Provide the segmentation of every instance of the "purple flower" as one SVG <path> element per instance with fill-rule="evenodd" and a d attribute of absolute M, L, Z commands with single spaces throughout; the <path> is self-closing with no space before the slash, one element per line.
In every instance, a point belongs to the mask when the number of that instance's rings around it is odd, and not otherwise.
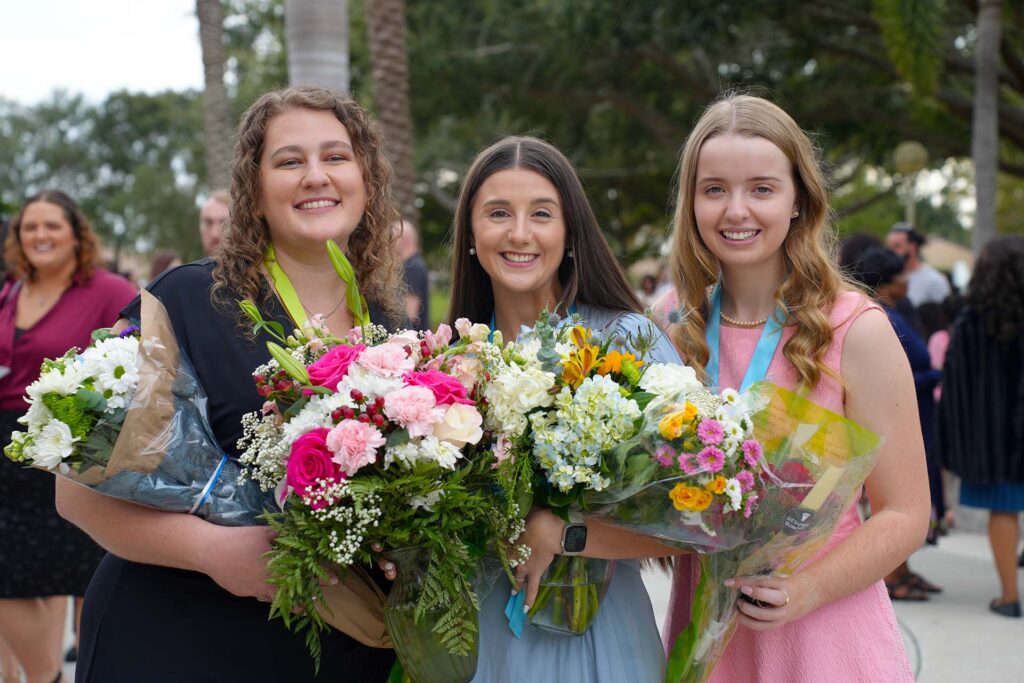
<path fill-rule="evenodd" d="M 697 434 L 702 443 L 709 445 L 715 446 L 721 443 L 724 437 L 724 429 L 721 423 L 712 419 L 704 419 L 697 428 Z"/>
<path fill-rule="evenodd" d="M 717 473 L 723 468 L 725 460 L 725 453 L 720 449 L 709 445 L 697 454 L 697 461 L 703 470 L 712 473 Z"/>
<path fill-rule="evenodd" d="M 746 440 L 742 443 L 742 450 L 744 454 L 744 459 L 747 465 L 751 467 L 756 467 L 760 464 L 763 454 L 762 446 L 758 441 L 752 439 Z"/>
<path fill-rule="evenodd" d="M 655 458 L 663 467 L 670 467 L 675 463 L 676 455 L 675 451 L 670 444 L 661 444 L 656 449 L 655 454 Z"/>
<path fill-rule="evenodd" d="M 736 474 L 735 478 L 739 481 L 742 493 L 746 493 L 752 489 L 754 485 L 754 475 L 749 471 L 744 470 Z"/>
<path fill-rule="evenodd" d="M 123 338 L 128 337 L 140 332 L 140 328 L 134 325 L 130 325 L 127 327 L 118 334 L 118 338 Z"/>

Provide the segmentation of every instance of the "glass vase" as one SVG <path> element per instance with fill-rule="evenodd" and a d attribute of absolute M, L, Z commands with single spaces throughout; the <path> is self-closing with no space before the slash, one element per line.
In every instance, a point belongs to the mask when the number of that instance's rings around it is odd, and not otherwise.
<path fill-rule="evenodd" d="M 582 635 L 590 626 L 597 614 L 602 600 L 614 574 L 615 561 L 603 559 L 558 555 L 548 568 L 541 580 L 538 595 L 528 615 L 530 623 L 535 627 L 547 631 L 568 635 Z"/>
<path fill-rule="evenodd" d="M 474 639 L 473 651 L 467 656 L 453 655 L 441 644 L 437 635 L 431 629 L 441 616 L 441 611 L 429 612 L 417 623 L 414 616 L 431 556 L 431 550 L 426 545 L 386 551 L 382 554 L 397 565 L 398 572 L 389 594 L 384 610 L 384 620 L 389 632 L 394 648 L 408 679 L 415 683 L 464 683 L 470 680 L 476 672 L 478 651 L 478 639 Z"/>

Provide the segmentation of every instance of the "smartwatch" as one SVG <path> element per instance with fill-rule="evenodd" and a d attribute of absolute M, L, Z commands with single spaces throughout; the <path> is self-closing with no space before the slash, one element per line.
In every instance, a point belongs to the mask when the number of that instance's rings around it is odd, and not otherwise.
<path fill-rule="evenodd" d="M 585 550 L 587 538 L 587 528 L 582 515 L 579 511 L 573 510 L 568 513 L 569 521 L 563 528 L 561 543 L 561 554 L 566 555 L 577 555 Z"/>

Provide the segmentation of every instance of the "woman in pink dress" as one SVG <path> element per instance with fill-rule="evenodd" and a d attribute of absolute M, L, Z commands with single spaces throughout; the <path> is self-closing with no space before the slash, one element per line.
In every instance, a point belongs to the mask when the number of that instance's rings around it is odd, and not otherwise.
<path fill-rule="evenodd" d="M 671 267 L 678 300 L 667 303 L 673 336 L 685 362 L 704 370 L 710 383 L 740 389 L 761 378 L 807 392 L 811 399 L 871 429 L 882 437 L 881 452 L 867 483 L 873 515 L 862 524 L 855 506 L 848 510 L 825 548 L 791 576 L 737 577 L 726 582 L 766 607 L 739 600 L 739 627 L 712 676 L 712 681 L 774 681 L 792 683 L 819 681 L 909 681 L 913 679 L 882 578 L 922 544 L 929 522 L 929 493 L 914 387 L 907 359 L 885 314 L 843 278 L 834 262 L 826 191 L 811 141 L 785 112 L 765 99 L 735 95 L 709 106 L 694 128 L 681 156 Z M 668 647 L 688 622 L 696 562 L 685 557 L 677 561 L 670 611 L 665 631 Z M 781 334 L 761 333 L 772 316 L 783 326 Z"/>

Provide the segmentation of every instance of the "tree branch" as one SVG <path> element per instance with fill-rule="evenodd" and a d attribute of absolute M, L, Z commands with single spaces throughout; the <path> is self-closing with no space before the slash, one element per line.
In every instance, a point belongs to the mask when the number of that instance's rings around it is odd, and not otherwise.
<path fill-rule="evenodd" d="M 864 199 L 860 200 L 849 206 L 841 209 L 836 208 L 836 220 L 842 220 L 867 208 L 885 199 L 895 193 L 895 184 L 889 188 Z"/>

